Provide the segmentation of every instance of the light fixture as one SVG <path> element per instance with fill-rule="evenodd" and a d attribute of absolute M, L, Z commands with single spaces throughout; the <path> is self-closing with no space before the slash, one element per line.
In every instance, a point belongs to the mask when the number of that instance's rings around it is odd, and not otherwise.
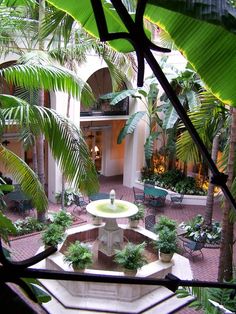
<path fill-rule="evenodd" d="M 91 152 L 95 151 L 94 152 L 97 154 L 99 151 L 99 149 L 97 145 L 95 145 L 93 150 L 93 148 L 92 147 Z"/>

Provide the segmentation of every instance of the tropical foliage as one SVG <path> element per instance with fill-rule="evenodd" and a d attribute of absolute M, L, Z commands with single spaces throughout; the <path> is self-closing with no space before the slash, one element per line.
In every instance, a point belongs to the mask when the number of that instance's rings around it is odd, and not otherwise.
<path fill-rule="evenodd" d="M 178 289 L 176 292 L 178 298 L 184 298 L 189 296 L 193 296 L 194 300 L 188 306 L 197 310 L 202 310 L 206 313 L 212 314 L 219 313 L 234 313 L 236 306 L 235 291 L 232 289 L 207 288 L 195 287 L 191 288 L 187 287 L 186 288 Z M 234 279 L 228 283 L 236 284 L 236 280 Z"/>
<path fill-rule="evenodd" d="M 144 83 L 144 86 L 139 88 L 127 90 L 119 92 L 113 94 L 113 98 L 109 105 L 114 105 L 127 97 L 131 97 L 135 99 L 139 99 L 144 105 L 145 111 L 138 111 L 131 115 L 127 121 L 125 125 L 120 132 L 118 136 L 117 143 L 120 144 L 125 137 L 129 134 L 133 133 L 141 119 L 147 123 L 148 130 L 148 134 L 144 144 L 144 148 L 146 164 L 150 167 L 151 158 L 153 154 L 154 140 L 158 137 L 158 133 L 156 130 L 156 125 L 158 117 L 157 114 L 159 110 L 157 106 L 158 86 L 157 82 L 155 78 L 147 78 Z"/>
<path fill-rule="evenodd" d="M 35 232 L 42 231 L 47 226 L 44 224 L 39 222 L 36 218 L 32 217 L 27 217 L 24 219 L 20 219 L 15 222 L 14 225 L 16 229 L 16 235 L 18 236 L 27 234 Z"/>
<path fill-rule="evenodd" d="M 177 47 L 186 57 L 201 77 L 204 82 L 211 90 L 216 95 L 224 102 L 233 105 L 236 103 L 234 88 L 231 81 L 234 76 L 236 66 L 236 62 L 234 58 L 234 52 L 236 48 L 235 32 L 236 26 L 234 10 L 225 0 L 221 2 L 221 7 L 218 6 L 218 0 L 211 1 L 210 3 L 196 2 L 191 3 L 191 8 L 184 2 L 180 0 L 171 1 L 171 3 L 160 0 L 148 0 L 144 14 L 145 18 L 157 24 L 170 34 Z M 49 0 L 48 2 L 65 11 L 81 24 L 88 32 L 98 38 L 98 31 L 92 6 L 89 0 L 79 3 L 75 0 L 70 1 L 70 5 L 62 0 Z M 105 1 L 101 1 L 107 20 L 109 32 L 127 32 L 126 28 L 110 2 Z M 109 44 L 123 52 L 134 50 L 132 46 L 127 40 L 114 40 Z M 222 84 L 222 77 L 225 77 Z"/>
<path fill-rule="evenodd" d="M 219 244 L 220 242 L 221 236 L 221 232 L 222 228 L 220 223 L 216 221 L 212 222 L 211 226 L 207 226 L 205 223 L 204 218 L 202 215 L 199 214 L 187 222 L 182 222 L 180 225 L 181 228 L 186 231 L 185 237 L 190 239 L 194 241 L 201 241 L 203 238 L 206 243 L 213 244 Z"/>
<path fill-rule="evenodd" d="M 52 223 L 47 226 L 47 228 L 43 231 L 42 236 L 42 240 L 45 246 L 56 246 L 61 243 L 64 239 L 65 236 L 64 229 L 63 227 L 57 224 Z"/>
<path fill-rule="evenodd" d="M 142 175 L 141 179 L 142 181 L 147 183 L 149 182 L 153 182 L 156 186 L 164 188 L 181 194 L 194 195 L 206 195 L 206 192 L 198 183 L 193 177 L 185 176 L 182 172 L 182 171 L 176 169 L 170 170 L 160 174 L 156 173 L 154 174 L 149 172 L 144 169 L 142 171 Z"/>
<path fill-rule="evenodd" d="M 70 213 L 63 210 L 61 210 L 58 212 L 53 214 L 52 221 L 53 223 L 61 226 L 65 229 L 71 226 L 73 221 L 73 218 L 71 214 Z"/>

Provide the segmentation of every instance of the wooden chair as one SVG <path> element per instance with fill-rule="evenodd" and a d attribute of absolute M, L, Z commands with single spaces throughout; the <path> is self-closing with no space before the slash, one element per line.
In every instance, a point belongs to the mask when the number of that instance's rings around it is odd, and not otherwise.
<path fill-rule="evenodd" d="M 134 201 L 137 203 L 143 203 L 145 199 L 145 196 L 143 191 L 138 191 L 134 188 L 136 187 L 133 187 Z"/>
<path fill-rule="evenodd" d="M 154 226 L 156 223 L 156 218 L 154 214 L 149 214 L 151 215 L 147 215 L 145 218 L 145 229 L 146 229 L 153 232 L 154 230 Z"/>
<path fill-rule="evenodd" d="M 171 203 L 170 201 L 170 206 L 175 205 L 180 206 L 178 207 L 182 207 L 183 197 L 184 199 L 184 194 L 172 194 L 170 195 Z"/>

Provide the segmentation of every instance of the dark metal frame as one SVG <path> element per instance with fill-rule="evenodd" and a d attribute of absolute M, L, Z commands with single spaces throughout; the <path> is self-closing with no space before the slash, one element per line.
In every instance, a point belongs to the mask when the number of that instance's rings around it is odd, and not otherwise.
<path fill-rule="evenodd" d="M 128 31 L 128 32 L 109 34 L 107 26 L 104 11 L 100 0 L 91 0 L 91 2 L 94 12 L 101 41 L 108 41 L 121 38 L 126 39 L 132 43 L 136 51 L 138 63 L 138 86 L 142 86 L 144 74 L 144 60 L 146 60 L 157 78 L 192 137 L 206 161 L 213 175 L 211 181 L 213 183 L 220 186 L 225 196 L 236 211 L 236 204 L 229 190 L 226 185 L 227 177 L 224 173 L 220 173 L 183 108 L 180 103 L 179 100 L 154 57 L 151 50 L 155 50 L 163 52 L 167 52 L 170 50 L 154 45 L 146 36 L 143 27 L 143 16 L 147 0 L 139 0 L 137 7 L 135 20 L 133 21 L 126 9 L 120 0 L 111 0 L 113 5 Z M 33 257 L 19 262 L 13 262 L 6 258 L 0 241 L 0 279 L 0 284 L 11 282 L 15 283 L 22 287 L 36 303 L 35 296 L 21 278 L 32 278 L 62 280 L 115 283 L 147 285 L 161 285 L 175 292 L 179 286 L 186 287 L 186 286 L 199 287 L 226 288 L 235 290 L 231 298 L 236 296 L 236 284 L 191 280 L 182 280 L 171 274 L 168 274 L 165 279 L 140 278 L 136 277 L 105 276 L 75 273 L 76 272 L 55 271 L 43 269 L 28 268 L 34 265 L 56 251 L 54 247 L 49 248 Z"/>

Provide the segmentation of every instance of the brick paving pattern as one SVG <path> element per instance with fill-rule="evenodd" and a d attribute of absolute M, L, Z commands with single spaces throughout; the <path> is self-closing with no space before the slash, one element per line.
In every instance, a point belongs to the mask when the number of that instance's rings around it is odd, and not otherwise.
<path fill-rule="evenodd" d="M 194 279 L 198 280 L 215 281 L 217 280 L 219 249 L 213 249 L 203 248 L 204 259 L 198 257 L 190 261 Z M 40 246 L 42 245 L 40 233 L 38 233 L 31 236 L 27 236 L 12 240 L 11 243 L 11 248 L 14 259 L 21 260 L 29 257 L 35 254 Z M 176 220 L 179 223 L 190 219 L 194 217 L 198 214 L 204 214 L 204 206 L 183 205 L 182 208 L 174 206 L 170 207 L 168 201 L 165 207 L 161 209 L 157 209 L 155 212 L 157 218 L 161 215 L 165 215 Z M 100 192 L 104 192 L 109 193 L 112 188 L 116 191 L 116 198 L 118 199 L 122 197 L 125 200 L 133 202 L 134 201 L 132 188 L 124 187 L 122 184 L 122 176 L 116 176 L 114 177 L 100 177 Z M 214 213 L 213 218 L 217 221 L 221 221 L 221 209 L 218 203 L 214 207 Z M 16 212 L 9 212 L 8 210 L 7 214 L 13 221 L 24 218 Z M 200 313 L 188 308 L 184 308 L 175 313 L 187 314 Z M 90 217 L 84 212 L 81 212 L 80 217 L 86 224 L 86 221 L 90 221 Z M 50 204 L 49 209 L 51 211 L 56 211 L 60 209 L 60 205 Z M 117 220 L 123 223 L 129 220 L 126 219 Z M 74 206 L 74 205 L 66 209 L 71 212 Z M 153 209 L 147 208 L 148 213 L 153 212 Z M 36 216 L 36 212 L 31 212 L 29 215 Z M 234 260 L 236 263 L 236 252 L 234 252 Z"/>

